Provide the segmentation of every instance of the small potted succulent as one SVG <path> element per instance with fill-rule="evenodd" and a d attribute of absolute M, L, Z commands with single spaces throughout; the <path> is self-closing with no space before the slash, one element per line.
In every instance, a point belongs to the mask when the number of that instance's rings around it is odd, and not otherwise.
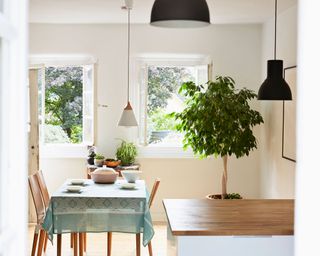
<path fill-rule="evenodd" d="M 102 167 L 104 163 L 105 158 L 104 156 L 100 154 L 96 154 L 94 158 L 94 164 L 99 167 Z"/>
<path fill-rule="evenodd" d="M 121 165 L 124 166 L 129 166 L 135 163 L 135 159 L 138 153 L 136 145 L 134 143 L 130 143 L 123 140 L 120 146 L 117 150 L 116 155 L 117 159 L 121 161 Z"/>

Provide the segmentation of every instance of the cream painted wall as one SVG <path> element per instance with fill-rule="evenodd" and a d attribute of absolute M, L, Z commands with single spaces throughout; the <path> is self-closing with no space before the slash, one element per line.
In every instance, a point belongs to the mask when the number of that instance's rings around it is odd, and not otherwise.
<path fill-rule="evenodd" d="M 97 126 L 97 144 L 99 151 L 108 156 L 113 156 L 118 142 L 114 138 L 128 138 L 128 130 L 116 126 L 126 100 L 126 26 L 120 25 L 60 25 L 30 24 L 30 54 L 90 54 L 98 58 L 98 89 L 98 103 L 110 105 L 108 109 L 98 107 Z M 199 29 L 183 30 L 154 28 L 148 25 L 134 25 L 132 29 L 132 55 L 147 53 L 166 53 L 199 54 L 210 55 L 214 63 L 214 75 L 218 74 L 232 76 L 239 86 L 245 86 L 256 91 L 261 82 L 261 25 L 217 25 Z M 210 192 L 220 193 L 220 179 L 222 168 L 222 159 L 199 160 L 195 159 L 158 159 L 138 159 L 142 166 L 143 176 L 147 181 L 149 188 L 157 176 L 163 180 L 153 209 L 154 219 L 159 220 L 164 220 L 162 198 L 202 198 Z M 230 161 L 229 192 L 239 192 L 247 198 L 260 198 L 260 154 L 258 150 L 247 157 Z M 85 159 L 41 159 L 41 167 L 47 180 L 50 192 L 54 191 L 67 177 L 84 177 L 85 171 Z M 260 139 L 260 128 L 257 128 L 255 133 Z M 259 102 L 252 103 L 258 108 Z"/>
<path fill-rule="evenodd" d="M 261 195 L 265 198 L 294 198 L 295 188 L 295 172 L 296 164 L 283 158 L 282 157 L 282 111 L 282 102 L 267 102 L 262 102 L 262 112 L 265 119 L 265 124 L 261 130 L 261 165 L 262 169 L 261 178 Z M 278 15 L 278 24 L 277 59 L 284 59 L 284 67 L 292 66 L 297 64 L 297 7 L 295 6 Z M 266 76 L 267 66 L 267 60 L 273 58 L 274 20 L 270 20 L 263 25 L 262 36 L 263 47 L 262 64 L 262 68 L 263 80 Z"/>

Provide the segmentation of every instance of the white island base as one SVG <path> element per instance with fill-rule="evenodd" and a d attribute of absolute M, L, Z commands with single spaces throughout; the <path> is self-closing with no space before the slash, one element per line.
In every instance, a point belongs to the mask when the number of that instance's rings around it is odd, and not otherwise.
<path fill-rule="evenodd" d="M 167 256 L 294 256 L 294 236 L 172 236 L 170 228 L 168 226 L 168 233 Z"/>

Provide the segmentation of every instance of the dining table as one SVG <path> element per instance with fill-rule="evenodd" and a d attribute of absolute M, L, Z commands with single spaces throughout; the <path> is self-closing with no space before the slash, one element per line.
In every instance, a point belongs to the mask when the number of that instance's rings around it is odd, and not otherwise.
<path fill-rule="evenodd" d="M 72 233 L 77 234 L 110 232 L 118 232 L 138 234 L 142 233 L 142 242 L 143 246 L 147 246 L 154 234 L 153 226 L 148 204 L 149 194 L 144 180 L 136 180 L 134 189 L 125 189 L 125 180 L 119 179 L 113 184 L 98 184 L 89 179 L 85 180 L 79 193 L 69 192 L 67 188 L 71 184 L 72 180 L 68 178 L 57 191 L 52 194 L 42 227 L 46 231 L 51 242 L 53 242 L 53 236 L 57 233 L 57 256 L 61 255 L 61 234 Z M 74 250 L 74 254 L 77 254 L 77 250 Z M 73 246 L 78 248 L 78 245 Z"/>

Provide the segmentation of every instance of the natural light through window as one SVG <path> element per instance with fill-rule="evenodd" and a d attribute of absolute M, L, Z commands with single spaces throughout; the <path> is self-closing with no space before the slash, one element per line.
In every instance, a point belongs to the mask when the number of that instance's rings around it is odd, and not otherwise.
<path fill-rule="evenodd" d="M 39 88 L 38 92 L 39 98 L 39 107 L 40 139 L 43 144 L 92 144 L 93 136 L 93 80 L 92 76 L 93 72 L 93 65 L 87 65 L 85 66 L 49 66 L 44 68 L 44 72 L 39 72 Z"/>
<path fill-rule="evenodd" d="M 145 145 L 156 147 L 182 147 L 183 134 L 176 132 L 175 129 L 176 121 L 167 114 L 174 112 L 179 112 L 183 110 L 185 98 L 179 92 L 179 88 L 184 82 L 191 81 L 195 82 L 197 84 L 205 84 L 208 80 L 208 65 L 148 65 L 147 68 L 146 96 L 145 113 L 141 113 L 145 118 L 145 127 L 141 127 L 145 130 L 143 140 Z"/>

